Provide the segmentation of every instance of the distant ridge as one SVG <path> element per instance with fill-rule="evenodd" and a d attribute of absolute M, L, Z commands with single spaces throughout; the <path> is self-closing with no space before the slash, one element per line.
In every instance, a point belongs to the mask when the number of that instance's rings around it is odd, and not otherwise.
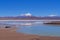
<path fill-rule="evenodd" d="M 21 16 L 11 17 L 0 17 L 0 20 L 60 20 L 60 16 L 53 16 L 55 15 L 51 16 L 46 16 L 42 17 L 40 16 L 36 17 L 38 16 L 33 16 L 32 14 L 28 13 L 27 14 L 19 15 Z"/>
<path fill-rule="evenodd" d="M 53 20 L 60 20 L 60 16 L 52 17 L 47 17 L 49 16 L 42 17 L 30 16 L 18 16 L 14 17 L 0 17 L 0 20 L 43 20 L 41 19 L 46 20 L 52 19 L 51 20 L 55 19 Z"/>

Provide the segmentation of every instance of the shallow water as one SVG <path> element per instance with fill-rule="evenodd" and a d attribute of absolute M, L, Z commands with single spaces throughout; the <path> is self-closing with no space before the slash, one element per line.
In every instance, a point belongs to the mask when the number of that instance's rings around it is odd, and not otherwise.
<path fill-rule="evenodd" d="M 15 25 L 19 24 L 19 26 L 16 27 L 19 28 L 15 31 L 17 32 L 29 34 L 34 34 L 44 36 L 59 36 L 60 38 L 60 25 L 48 25 L 42 24 L 41 20 L 40 22 L 39 22 L 27 21 L 29 22 L 23 21 L 25 22 L 17 21 L 3 21 L 1 22 L 0 20 L 0 23 L 5 24 L 10 24 Z M 25 23 L 30 24 L 30 25 L 23 25 L 25 26 L 21 25 L 21 27 L 20 24 L 27 24 Z M 32 24 L 33 25 L 31 25 L 31 24 Z"/>
<path fill-rule="evenodd" d="M 41 25 L 37 25 L 33 26 L 35 25 L 27 26 L 22 26 L 18 27 L 17 32 L 19 32 L 29 34 L 34 34 L 44 36 L 59 36 L 60 38 L 60 25 L 49 25 L 39 24 Z"/>

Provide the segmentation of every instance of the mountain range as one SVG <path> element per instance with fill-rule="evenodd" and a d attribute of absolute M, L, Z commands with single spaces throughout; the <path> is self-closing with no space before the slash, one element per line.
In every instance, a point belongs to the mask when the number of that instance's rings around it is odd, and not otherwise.
<path fill-rule="evenodd" d="M 51 20 L 49 19 L 54 20 L 60 20 L 60 16 L 52 16 L 54 17 L 46 16 L 43 17 L 39 16 L 40 17 L 34 16 L 17 16 L 15 17 L 0 17 L 0 20 Z"/>

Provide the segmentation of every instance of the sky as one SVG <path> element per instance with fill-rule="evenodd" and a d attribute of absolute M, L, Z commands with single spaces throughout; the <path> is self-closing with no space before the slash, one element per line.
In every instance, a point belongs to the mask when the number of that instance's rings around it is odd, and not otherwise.
<path fill-rule="evenodd" d="M 21 14 L 30 13 L 33 15 L 38 16 L 43 16 L 52 15 L 56 15 L 60 16 L 60 0 L 0 0 L 0 16 L 17 16 Z"/>

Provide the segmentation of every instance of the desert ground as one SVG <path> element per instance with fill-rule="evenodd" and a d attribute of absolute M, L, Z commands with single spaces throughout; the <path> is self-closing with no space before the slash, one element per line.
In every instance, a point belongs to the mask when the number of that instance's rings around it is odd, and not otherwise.
<path fill-rule="evenodd" d="M 43 36 L 35 35 L 31 35 L 27 34 L 19 33 L 16 32 L 16 28 L 0 28 L 0 40 L 60 40 L 60 37 L 47 36 Z"/>

